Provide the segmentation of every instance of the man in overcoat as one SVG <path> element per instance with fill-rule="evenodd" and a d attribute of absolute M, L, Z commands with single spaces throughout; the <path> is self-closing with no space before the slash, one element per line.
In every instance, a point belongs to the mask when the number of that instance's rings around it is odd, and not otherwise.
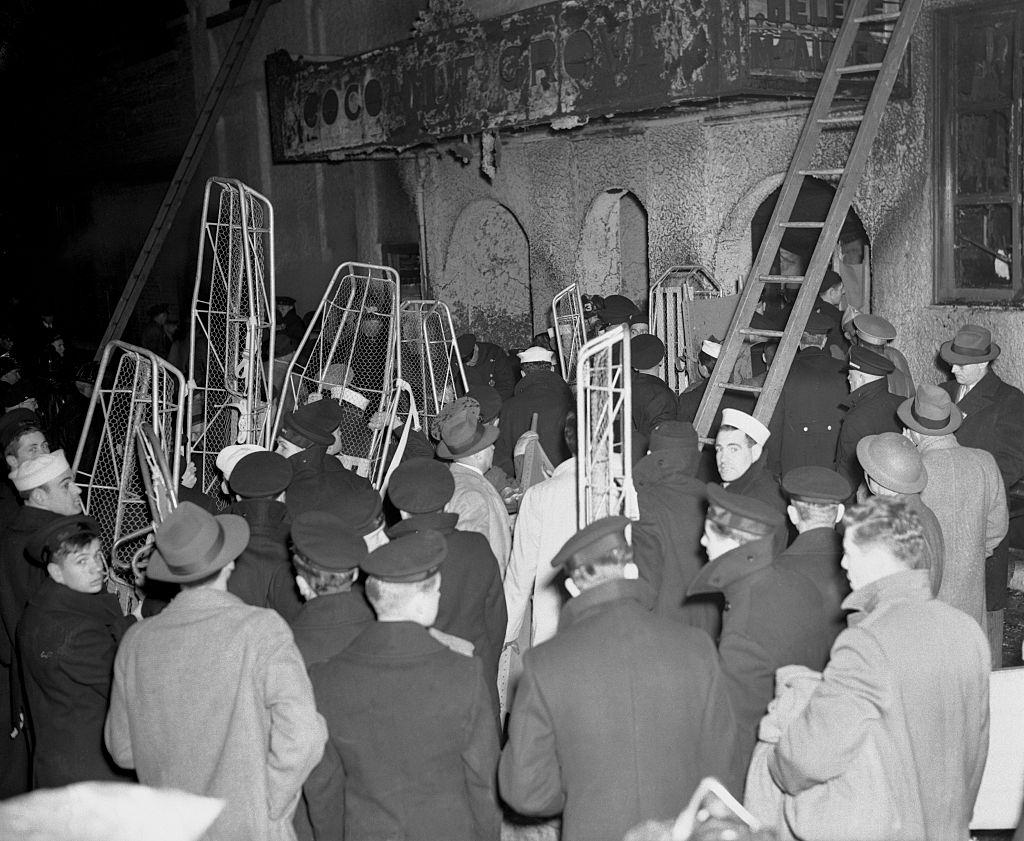
<path fill-rule="evenodd" d="M 773 475 L 781 476 L 795 467 L 809 465 L 833 467 L 843 412 L 842 406 L 848 395 L 844 364 L 829 353 L 826 345 L 832 322 L 820 313 L 812 313 L 809 318 L 769 425 L 771 436 L 767 450 L 768 468 Z"/>
<path fill-rule="evenodd" d="M 495 447 L 507 453 L 514 453 L 516 444 L 520 436 L 531 429 L 533 414 L 538 415 L 537 432 L 541 446 L 552 464 L 556 466 L 570 456 L 564 442 L 565 417 L 574 404 L 573 395 L 560 375 L 553 370 L 554 356 L 552 351 L 537 347 L 530 347 L 518 354 L 523 377 L 515 384 L 514 395 L 503 403 L 499 416 L 499 434 Z"/>
<path fill-rule="evenodd" d="M 428 529 L 401 537 L 373 551 L 363 563 L 367 595 L 378 618 L 339 655 L 310 669 L 318 705 L 327 718 L 329 737 L 323 759 L 309 777 L 304 791 L 316 837 L 357 841 L 387 838 L 449 839 L 456 841 L 499 841 L 501 820 L 496 798 L 494 773 L 499 751 L 495 715 L 480 659 L 451 650 L 429 630 L 437 615 L 442 569 L 448 551 L 443 535 Z"/>
<path fill-rule="evenodd" d="M 914 395 L 915 387 L 906 357 L 891 342 L 897 338 L 897 329 L 886 319 L 877 315 L 861 313 L 854 317 L 852 322 L 855 330 L 855 338 L 858 343 L 889 360 L 895 368 L 887 374 L 888 389 L 890 393 L 905 399 Z"/>
<path fill-rule="evenodd" d="M 842 556 L 841 538 L 836 532 L 836 526 L 843 516 L 845 502 L 852 493 L 850 485 L 842 475 L 830 469 L 814 466 L 794 468 L 783 477 L 782 487 L 791 500 L 786 513 L 798 533 L 794 541 L 774 560 L 777 567 L 799 573 L 814 583 L 820 593 L 822 605 L 829 622 L 832 640 L 846 627 L 845 612 L 840 605 L 849 593 L 849 584 L 840 563 Z"/>
<path fill-rule="evenodd" d="M 703 776 L 714 776 L 735 787 L 729 764 L 734 737 L 733 718 L 712 642 L 705 633 L 651 613 L 643 604 L 645 583 L 627 578 L 632 554 L 623 534 L 628 519 L 608 516 L 591 524 L 569 539 L 552 563 L 566 568 L 574 598 L 566 605 L 556 637 L 526 652 L 523 672 L 510 715 L 509 738 L 501 758 L 498 777 L 501 797 L 513 809 L 525 815 L 549 816 L 562 813 L 562 841 L 620 841 L 630 828 L 647 820 L 665 820 L 679 814 Z"/>
<path fill-rule="evenodd" d="M 844 604 L 854 613 L 849 626 L 836 641 L 822 680 L 802 713 L 785 730 L 769 762 L 769 771 L 782 790 L 792 796 L 786 815 L 799 836 L 857 841 L 920 841 L 924 839 L 965 839 L 986 760 L 989 738 L 989 670 L 986 637 L 975 621 L 931 596 L 927 571 L 917 568 L 924 548 L 919 521 L 901 500 L 875 496 L 845 514 L 844 562 L 853 591 Z"/>
<path fill-rule="evenodd" d="M 942 527 L 933 511 L 921 500 L 921 493 L 928 484 L 929 478 L 920 451 L 906 436 L 896 433 L 883 433 L 861 439 L 857 446 L 858 459 L 864 472 L 867 488 L 871 495 L 899 498 L 919 518 L 925 545 L 924 556 L 918 568 L 927 569 L 933 595 L 938 596 L 941 586 L 946 555 Z"/>
<path fill-rule="evenodd" d="M 279 453 L 260 451 L 243 456 L 232 469 L 228 483 L 236 498 L 227 511 L 243 517 L 249 525 L 250 535 L 248 545 L 235 561 L 235 568 L 228 582 L 228 590 L 248 604 L 276 609 L 289 622 L 303 606 L 294 582 L 288 543 L 290 523 L 287 509 L 282 498 L 293 477 L 292 464 Z"/>
<path fill-rule="evenodd" d="M 516 379 L 514 366 L 505 351 L 495 344 L 478 340 L 474 333 L 466 333 L 457 337 L 457 350 L 463 362 L 467 385 L 471 387 L 475 384 L 489 385 L 497 390 L 504 402 L 513 396 Z"/>
<path fill-rule="evenodd" d="M 646 442 L 653 428 L 663 421 L 676 419 L 676 396 L 664 381 L 658 375 L 658 369 L 665 355 L 665 344 L 653 334 L 640 334 L 630 339 L 630 354 L 633 371 L 631 380 L 633 429 Z"/>
<path fill-rule="evenodd" d="M 994 457 L 1007 492 L 1024 477 L 1024 393 L 1005 382 L 991 370 L 991 364 L 1001 354 L 1000 346 L 992 340 L 990 331 L 977 325 L 964 325 L 953 339 L 941 344 L 940 355 L 945 362 L 951 365 L 954 381 L 943 384 L 963 416 L 963 422 L 955 434 L 958 442 L 965 447 L 987 450 Z M 1005 537 L 986 560 L 985 579 L 987 626 L 994 658 L 997 651 L 1001 651 L 1004 617 L 1006 604 L 1009 557 L 1009 539 Z"/>
<path fill-rule="evenodd" d="M 897 410 L 903 399 L 889 392 L 887 375 L 893 371 L 893 365 L 890 360 L 859 345 L 855 345 L 850 350 L 848 366 L 848 378 L 850 394 L 845 403 L 846 410 L 843 417 L 836 452 L 835 467 L 848 480 L 852 487 L 851 493 L 857 489 L 864 479 L 856 454 L 857 443 L 866 436 L 884 433 L 901 431 L 902 425 L 897 417 Z"/>
<path fill-rule="evenodd" d="M 362 536 L 350 530 L 331 512 L 314 510 L 299 514 L 292 524 L 291 533 L 296 584 L 306 603 L 290 621 L 296 645 L 308 667 L 327 660 L 339 653 L 376 619 L 362 588 L 353 586 L 357 580 L 360 566 L 369 552 Z"/>
<path fill-rule="evenodd" d="M 985 577 L 985 561 L 1008 531 L 1008 513 L 1004 487 L 994 458 L 987 451 L 961 446 L 954 435 L 963 420 L 960 410 L 954 405 L 948 392 L 937 386 L 926 384 L 918 386 L 916 396 L 900 405 L 899 415 L 910 439 L 921 453 L 929 480 L 921 495 L 924 503 L 935 512 L 942 529 L 946 553 L 939 599 L 964 611 L 986 629 Z M 1002 651 L 993 647 L 991 653 L 994 668 L 1001 667 Z"/>
<path fill-rule="evenodd" d="M 340 460 L 327 452 L 336 444 L 335 433 L 339 428 L 344 415 L 340 404 L 332 398 L 323 398 L 299 407 L 284 417 L 278 435 L 276 451 L 289 460 L 293 469 L 293 481 L 297 483 L 324 473 L 336 473 L 353 487 L 370 487 L 369 481 L 343 466 Z"/>
<path fill-rule="evenodd" d="M 205 837 L 211 841 L 290 841 L 295 838 L 292 819 L 304 779 L 321 757 L 327 733 L 323 718 L 317 713 L 306 668 L 287 624 L 274 610 L 248 606 L 225 589 L 235 559 L 248 543 L 248 525 L 240 516 L 227 514 L 214 517 L 188 501 L 182 503 L 162 522 L 147 572 L 149 578 L 182 584 L 182 590 L 161 613 L 130 628 L 117 652 L 110 706 L 105 727 L 105 743 L 116 764 L 136 770 L 141 783 L 225 799 L 226 806 Z"/>
<path fill-rule="evenodd" d="M 784 665 L 801 665 L 818 671 L 828 659 L 831 626 L 816 585 L 802 575 L 774 564 L 773 537 L 784 524 L 782 514 L 760 500 L 741 496 L 709 483 L 709 504 L 702 541 L 710 560 L 689 587 L 688 594 L 723 593 L 726 603 L 718 649 L 737 726 L 737 739 L 734 754 L 736 772 L 744 777 L 756 742 L 758 724 L 774 695 L 775 670 Z"/>
<path fill-rule="evenodd" d="M 402 520 L 386 531 L 391 540 L 420 531 L 432 530 L 441 534 L 446 541 L 447 553 L 441 584 L 438 612 L 434 627 L 444 632 L 469 641 L 485 666 L 485 674 L 497 708 L 497 670 L 508 619 L 500 569 L 486 538 L 478 533 L 459 529 L 459 514 L 443 511 L 455 490 L 454 477 L 444 464 L 433 459 L 415 458 L 403 462 L 392 474 L 388 489 L 389 498 L 402 515 Z"/>

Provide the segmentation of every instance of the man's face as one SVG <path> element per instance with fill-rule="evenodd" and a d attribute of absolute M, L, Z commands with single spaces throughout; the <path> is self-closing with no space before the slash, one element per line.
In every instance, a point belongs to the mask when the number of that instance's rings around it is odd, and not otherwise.
<path fill-rule="evenodd" d="M 100 593 L 106 577 L 106 568 L 103 550 L 99 539 L 95 539 L 86 547 L 72 551 L 66 555 L 57 563 L 50 563 L 47 568 L 52 579 L 77 592 L 84 593 Z"/>
<path fill-rule="evenodd" d="M 6 456 L 7 463 L 12 470 L 16 468 L 28 460 L 50 452 L 50 448 L 43 433 L 37 430 L 32 430 L 21 435 L 18 440 L 14 454 Z"/>
<path fill-rule="evenodd" d="M 277 304 L 276 307 L 277 313 L 279 318 L 284 318 L 290 308 L 290 307 L 281 304 Z"/>
<path fill-rule="evenodd" d="M 836 307 L 840 302 L 843 292 L 843 283 L 837 283 L 824 292 L 821 293 L 822 300 Z"/>
<path fill-rule="evenodd" d="M 859 544 L 855 540 L 855 529 L 848 529 L 844 535 L 843 542 L 844 553 L 840 566 L 845 570 L 852 589 L 857 590 L 890 573 L 889 557 L 884 547 L 877 543 Z"/>
<path fill-rule="evenodd" d="M 958 384 L 965 386 L 972 386 L 983 378 L 988 369 L 989 362 L 983 362 L 963 365 L 957 364 L 952 364 L 952 372 Z"/>
<path fill-rule="evenodd" d="M 82 513 L 81 490 L 73 480 L 70 471 L 66 471 L 63 475 L 41 486 L 33 491 L 33 495 L 40 494 L 38 507 L 65 516 Z"/>
<path fill-rule="evenodd" d="M 715 443 L 715 451 L 716 463 L 721 479 L 726 482 L 732 482 L 740 478 L 760 455 L 761 448 L 756 446 L 751 447 L 747 436 L 744 432 L 734 429 L 724 429 L 719 431 Z"/>
<path fill-rule="evenodd" d="M 733 548 L 732 542 L 718 534 L 712 526 L 710 520 L 705 520 L 703 535 L 700 541 L 701 545 L 705 547 L 709 561 L 712 561 L 726 552 Z"/>

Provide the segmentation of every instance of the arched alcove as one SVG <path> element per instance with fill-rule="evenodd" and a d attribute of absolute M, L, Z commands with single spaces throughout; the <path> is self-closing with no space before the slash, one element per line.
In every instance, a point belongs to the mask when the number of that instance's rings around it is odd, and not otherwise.
<path fill-rule="evenodd" d="M 526 233 L 516 216 L 504 205 L 489 199 L 479 199 L 467 205 L 457 218 L 448 245 L 442 278 L 434 283 L 435 295 L 450 306 L 457 332 L 472 331 L 482 340 L 492 341 L 504 347 L 527 345 L 533 333 L 529 243 Z"/>
<path fill-rule="evenodd" d="M 604 295 L 620 294 L 638 302 L 646 301 L 649 284 L 648 253 L 648 219 L 646 209 L 634 194 L 621 188 L 614 188 L 603 192 L 596 197 L 585 217 L 581 234 L 575 269 L 575 277 L 584 293 Z"/>

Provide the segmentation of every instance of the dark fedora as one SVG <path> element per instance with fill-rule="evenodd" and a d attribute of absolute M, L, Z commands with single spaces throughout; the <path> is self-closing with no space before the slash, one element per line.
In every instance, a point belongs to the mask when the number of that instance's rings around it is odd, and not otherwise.
<path fill-rule="evenodd" d="M 953 340 L 945 342 L 940 346 L 940 355 L 948 364 L 968 365 L 993 360 L 1000 355 L 1001 349 L 999 345 L 991 340 L 991 334 L 989 330 L 979 326 L 968 324 L 959 329 Z"/>
<path fill-rule="evenodd" d="M 441 440 L 437 448 L 437 454 L 445 459 L 454 460 L 477 453 L 494 443 L 500 433 L 498 427 L 480 423 L 480 407 L 476 401 L 472 401 L 474 405 L 467 405 L 455 413 L 439 426 Z"/>
<path fill-rule="evenodd" d="M 918 385 L 915 396 L 904 401 L 897 410 L 898 417 L 907 428 L 929 436 L 939 436 L 953 433 L 961 426 L 963 415 L 959 408 L 953 403 L 949 393 L 937 386 L 929 384 Z"/>
<path fill-rule="evenodd" d="M 237 558 L 248 544 L 250 533 L 249 524 L 240 516 L 228 514 L 213 516 L 191 502 L 185 501 L 179 504 L 156 530 L 155 547 L 150 557 L 147 576 L 156 581 L 187 583 L 200 580 L 215 573 Z"/>

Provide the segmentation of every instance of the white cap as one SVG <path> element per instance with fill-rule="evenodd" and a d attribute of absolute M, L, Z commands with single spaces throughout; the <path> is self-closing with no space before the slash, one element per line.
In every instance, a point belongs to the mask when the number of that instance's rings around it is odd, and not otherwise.
<path fill-rule="evenodd" d="M 522 364 L 537 362 L 545 362 L 550 364 L 554 362 L 554 352 L 537 346 L 532 346 L 517 354 Z"/>
<path fill-rule="evenodd" d="M 734 427 L 744 432 L 759 445 L 763 446 L 770 436 L 770 432 L 767 427 L 750 415 L 732 408 L 724 408 L 722 412 L 722 418 L 721 425 Z"/>
<path fill-rule="evenodd" d="M 718 360 L 722 348 L 721 344 L 710 339 L 707 339 L 702 342 L 700 351 L 705 354 Z"/>
<path fill-rule="evenodd" d="M 340 402 L 342 401 L 347 402 L 361 411 L 365 411 L 369 404 L 369 399 L 360 393 L 350 388 L 336 386 L 331 388 L 331 396 Z"/>
<path fill-rule="evenodd" d="M 246 456 L 256 452 L 267 451 L 264 446 L 253 444 L 233 444 L 225 447 L 218 454 L 215 461 L 216 466 L 226 480 L 230 479 L 231 473 L 240 460 Z"/>
<path fill-rule="evenodd" d="M 24 462 L 10 473 L 10 479 L 18 491 L 29 491 L 70 472 L 71 468 L 65 457 L 63 450 L 58 449 L 51 453 L 42 455 Z"/>

